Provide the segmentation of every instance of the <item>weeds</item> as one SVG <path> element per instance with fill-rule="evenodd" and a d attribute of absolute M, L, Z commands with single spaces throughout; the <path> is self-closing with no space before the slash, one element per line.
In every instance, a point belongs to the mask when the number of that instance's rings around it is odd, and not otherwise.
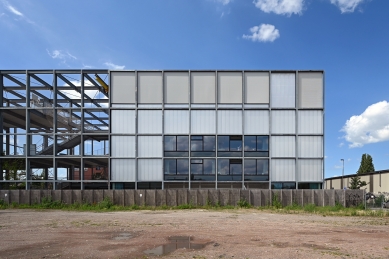
<path fill-rule="evenodd" d="M 238 206 L 241 208 L 251 208 L 251 206 L 247 200 L 243 198 L 241 198 L 238 202 Z"/>

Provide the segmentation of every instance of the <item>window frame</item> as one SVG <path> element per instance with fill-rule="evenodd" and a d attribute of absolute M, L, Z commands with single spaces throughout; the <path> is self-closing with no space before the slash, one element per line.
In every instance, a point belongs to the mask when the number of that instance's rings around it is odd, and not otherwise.
<path fill-rule="evenodd" d="M 165 135 L 163 139 L 164 143 L 163 142 L 164 153 L 164 157 L 188 157 L 189 155 L 189 135 Z M 178 138 L 180 137 L 187 138 L 185 139 L 187 140 L 182 142 L 187 144 L 184 150 L 178 150 L 179 148 L 179 143 Z M 174 144 L 173 150 L 168 150 L 167 147 L 167 143 L 166 138 L 174 138 Z"/>
<path fill-rule="evenodd" d="M 169 159 L 164 159 L 163 169 L 164 173 L 164 180 L 167 181 L 188 181 L 189 179 L 189 159 L 181 158 L 167 158 Z M 187 163 L 187 173 L 178 173 L 178 162 L 180 161 L 186 161 Z M 175 161 L 175 173 L 171 173 L 170 170 L 167 173 L 166 167 L 166 163 L 169 162 L 173 162 L 171 161 Z"/>
<path fill-rule="evenodd" d="M 244 181 L 269 181 L 269 159 L 245 159 L 244 162 L 244 169 L 243 167 L 244 173 Z M 263 161 L 267 162 L 267 174 L 259 174 L 258 171 L 258 161 Z M 247 174 L 246 171 L 247 170 L 246 166 L 248 163 L 248 161 L 255 161 L 255 174 Z"/>

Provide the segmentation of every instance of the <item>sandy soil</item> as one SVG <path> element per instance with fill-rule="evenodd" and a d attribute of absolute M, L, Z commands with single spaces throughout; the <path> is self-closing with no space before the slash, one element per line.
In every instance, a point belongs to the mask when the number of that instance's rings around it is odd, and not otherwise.
<path fill-rule="evenodd" d="M 19 210 L 0 210 L 0 258 L 157 258 L 143 251 L 156 248 L 156 251 L 167 251 L 171 246 L 158 247 L 169 242 L 168 238 L 172 236 L 190 236 L 194 245 L 203 244 L 204 248 L 198 250 L 182 248 L 162 256 L 166 258 L 389 258 L 389 218 L 341 217 L 326 217 L 306 214 L 294 215 L 268 213 L 252 209 L 248 210 L 213 211 L 201 210 L 155 211 L 107 212 L 108 213 Z"/>

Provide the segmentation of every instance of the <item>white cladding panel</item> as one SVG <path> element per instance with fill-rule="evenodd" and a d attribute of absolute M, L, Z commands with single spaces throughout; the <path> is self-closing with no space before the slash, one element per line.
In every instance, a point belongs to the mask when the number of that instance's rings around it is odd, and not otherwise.
<path fill-rule="evenodd" d="M 241 104 L 242 102 L 242 73 L 238 72 L 219 72 L 218 75 L 218 103 L 237 103 Z"/>
<path fill-rule="evenodd" d="M 268 104 L 269 102 L 269 81 L 270 81 L 268 72 L 245 72 L 245 103 L 253 103 Z"/>
<path fill-rule="evenodd" d="M 216 100 L 215 95 L 216 83 L 216 79 L 215 72 L 192 72 L 191 75 L 192 87 L 191 98 L 191 102 L 194 103 L 210 103 L 214 104 Z"/>
<path fill-rule="evenodd" d="M 163 176 L 162 161 L 161 159 L 138 159 L 138 181 L 161 181 L 163 180 Z"/>
<path fill-rule="evenodd" d="M 280 108 L 295 108 L 295 73 L 271 73 L 271 107 Z"/>
<path fill-rule="evenodd" d="M 135 166 L 135 159 L 111 159 L 111 180 L 114 181 L 129 181 L 134 182 L 135 180 L 136 171 Z"/>
<path fill-rule="evenodd" d="M 162 157 L 162 136 L 138 136 L 138 157 Z"/>
<path fill-rule="evenodd" d="M 295 111 L 281 110 L 273 110 L 271 113 L 272 118 L 271 119 L 272 124 L 271 125 L 271 132 L 275 134 L 295 134 L 296 130 L 295 125 Z"/>
<path fill-rule="evenodd" d="M 244 113 L 244 128 L 245 134 L 263 134 L 268 135 L 269 133 L 269 111 L 265 110 L 245 110 Z"/>
<path fill-rule="evenodd" d="M 154 103 L 162 103 L 162 73 L 160 72 L 138 72 L 138 103 L 145 103 L 149 104 Z"/>
<path fill-rule="evenodd" d="M 319 159 L 299 159 L 298 161 L 299 181 L 320 181 L 320 183 L 323 179 L 323 160 Z"/>
<path fill-rule="evenodd" d="M 321 111 L 311 110 L 301 111 L 302 110 L 298 111 L 298 133 L 301 134 L 323 134 L 323 112 Z"/>
<path fill-rule="evenodd" d="M 133 110 L 112 110 L 111 113 L 111 122 L 110 120 L 111 127 L 111 131 L 112 133 L 131 134 L 135 134 L 135 111 Z"/>
<path fill-rule="evenodd" d="M 317 72 L 299 72 L 298 76 L 299 80 L 299 108 L 323 108 L 323 73 Z"/>
<path fill-rule="evenodd" d="M 165 100 L 164 98 L 165 103 L 178 103 L 180 104 L 185 103 L 189 103 L 189 76 L 188 72 L 166 72 L 164 73 L 165 81 Z"/>
<path fill-rule="evenodd" d="M 295 157 L 296 152 L 295 151 L 296 145 L 296 141 L 294 136 L 271 136 L 270 142 L 271 144 L 271 156 L 274 157 Z"/>
<path fill-rule="evenodd" d="M 135 136 L 111 136 L 111 143 L 112 157 L 135 157 Z"/>
<path fill-rule="evenodd" d="M 298 139 L 298 152 L 299 157 L 316 158 L 322 158 L 323 156 L 323 137 L 319 136 L 299 136 Z"/>
<path fill-rule="evenodd" d="M 164 123 L 164 133 L 167 134 L 189 134 L 189 111 L 187 110 L 165 110 Z"/>
<path fill-rule="evenodd" d="M 114 103 L 124 103 L 122 104 L 131 103 L 135 103 L 135 92 L 136 87 L 135 72 L 111 72 L 111 102 Z"/>
<path fill-rule="evenodd" d="M 218 124 L 218 134 L 242 134 L 242 111 L 228 110 L 218 110 L 218 120 L 217 118 Z"/>
<path fill-rule="evenodd" d="M 283 181 L 281 182 L 288 181 L 295 181 L 295 160 L 293 159 L 272 159 L 271 162 L 271 181 L 275 182 L 278 181 Z"/>
<path fill-rule="evenodd" d="M 138 110 L 138 133 L 143 134 L 162 134 L 162 110 Z"/>
<path fill-rule="evenodd" d="M 212 110 L 191 110 L 191 133 L 194 134 L 216 134 L 216 111 Z"/>

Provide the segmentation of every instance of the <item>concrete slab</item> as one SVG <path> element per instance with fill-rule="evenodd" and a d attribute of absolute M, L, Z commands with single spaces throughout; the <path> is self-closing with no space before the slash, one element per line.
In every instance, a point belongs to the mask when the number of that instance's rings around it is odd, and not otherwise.
<path fill-rule="evenodd" d="M 262 206 L 261 199 L 261 190 L 259 189 L 251 189 L 250 192 L 250 198 L 252 205 L 256 207 L 260 207 Z"/>
<path fill-rule="evenodd" d="M 264 206 L 270 206 L 271 204 L 271 190 L 261 190 L 261 205 Z"/>
<path fill-rule="evenodd" d="M 208 197 L 210 204 L 211 205 L 213 206 L 220 205 L 219 200 L 219 190 L 208 190 Z"/>
<path fill-rule="evenodd" d="M 39 190 L 30 190 L 31 204 L 40 204 L 41 202 L 41 191 Z"/>
<path fill-rule="evenodd" d="M 19 204 L 20 202 L 19 197 L 20 199 L 20 190 L 10 190 L 9 193 L 9 200 L 10 204 L 14 203 Z"/>
<path fill-rule="evenodd" d="M 293 196 L 292 191 L 294 190 L 282 190 L 281 194 L 282 196 L 282 206 L 284 207 L 292 205 L 293 200 Z"/>
<path fill-rule="evenodd" d="M 240 201 L 241 196 L 240 193 L 241 190 L 239 189 L 233 189 L 229 190 L 230 192 L 230 202 L 232 206 L 237 206 L 239 201 Z"/>
<path fill-rule="evenodd" d="M 9 190 L 0 190 L 0 200 L 3 200 L 6 204 L 10 204 L 10 197 Z"/>
<path fill-rule="evenodd" d="M 251 206 L 252 205 L 251 202 L 250 191 L 248 190 L 240 190 L 240 200 L 244 200 L 248 202 Z"/>
<path fill-rule="evenodd" d="M 208 203 L 208 190 L 200 190 L 202 189 L 198 190 L 198 197 L 197 195 L 198 201 L 198 205 L 201 206 L 206 206 Z"/>
<path fill-rule="evenodd" d="M 109 199 L 113 204 L 114 200 L 114 197 L 113 190 L 103 190 L 104 200 L 107 199 Z"/>
<path fill-rule="evenodd" d="M 166 198 L 167 206 L 175 206 L 179 205 L 177 203 L 177 190 L 173 189 L 168 189 L 166 193 Z"/>
<path fill-rule="evenodd" d="M 96 204 L 97 204 L 103 201 L 104 199 L 104 190 L 94 190 L 93 196 L 94 200 L 93 203 Z"/>
<path fill-rule="evenodd" d="M 52 200 L 51 191 L 52 190 L 41 190 L 41 200 L 45 199 L 50 200 Z"/>
<path fill-rule="evenodd" d="M 116 205 L 120 206 L 124 206 L 124 190 L 113 190 L 113 203 Z"/>
<path fill-rule="evenodd" d="M 324 206 L 335 206 L 335 190 L 324 190 Z"/>
<path fill-rule="evenodd" d="M 91 206 L 94 202 L 93 197 L 94 190 L 85 190 L 81 191 L 84 193 L 82 195 L 83 199 L 83 203 L 90 204 Z"/>
<path fill-rule="evenodd" d="M 73 204 L 78 203 L 76 204 L 81 204 L 83 200 L 82 197 L 82 191 L 80 190 L 72 190 L 72 202 Z"/>
<path fill-rule="evenodd" d="M 63 203 L 68 204 L 72 204 L 73 199 L 72 196 L 72 190 L 62 190 L 61 198 Z"/>
<path fill-rule="evenodd" d="M 188 191 L 185 189 L 178 189 L 177 192 L 177 205 L 184 205 L 189 204 L 188 199 Z"/>
<path fill-rule="evenodd" d="M 317 207 L 318 206 L 322 207 L 324 203 L 323 198 L 324 200 L 324 194 L 323 190 L 313 190 L 314 192 L 314 203 Z"/>
<path fill-rule="evenodd" d="M 309 204 L 314 204 L 314 190 L 302 190 L 303 192 L 303 202 L 304 206 L 308 205 Z"/>
<path fill-rule="evenodd" d="M 145 190 L 145 205 L 147 206 L 156 207 L 156 190 Z"/>
<path fill-rule="evenodd" d="M 146 204 L 146 191 L 144 190 L 135 190 L 135 201 L 136 205 L 141 206 L 145 206 Z"/>
<path fill-rule="evenodd" d="M 156 206 L 166 206 L 167 202 L 166 204 L 166 190 L 156 190 L 156 199 L 155 197 L 156 202 Z"/>
<path fill-rule="evenodd" d="M 363 190 L 357 190 L 347 189 L 345 192 L 345 199 L 346 207 L 355 207 L 359 205 L 364 203 L 365 196 Z"/>
<path fill-rule="evenodd" d="M 62 190 L 51 190 L 51 196 L 53 201 L 62 202 Z"/>
<path fill-rule="evenodd" d="M 230 190 L 226 189 L 220 189 L 219 192 L 219 201 L 221 206 L 226 206 L 231 204 L 230 199 Z"/>
<path fill-rule="evenodd" d="M 125 206 L 131 206 L 135 205 L 135 190 L 124 190 L 124 200 Z"/>
<path fill-rule="evenodd" d="M 24 204 L 31 205 L 30 198 L 30 191 L 26 190 L 20 190 L 19 197 L 19 204 Z"/>
<path fill-rule="evenodd" d="M 335 190 L 335 202 L 339 204 L 340 204 L 345 207 L 346 206 L 345 197 L 345 190 Z"/>
<path fill-rule="evenodd" d="M 303 198 L 302 191 L 300 190 L 292 190 L 292 200 L 293 200 L 292 204 L 296 204 L 300 206 L 303 206 Z"/>
<path fill-rule="evenodd" d="M 200 205 L 198 203 L 198 190 L 188 190 L 188 203 L 192 205 L 196 206 Z"/>

